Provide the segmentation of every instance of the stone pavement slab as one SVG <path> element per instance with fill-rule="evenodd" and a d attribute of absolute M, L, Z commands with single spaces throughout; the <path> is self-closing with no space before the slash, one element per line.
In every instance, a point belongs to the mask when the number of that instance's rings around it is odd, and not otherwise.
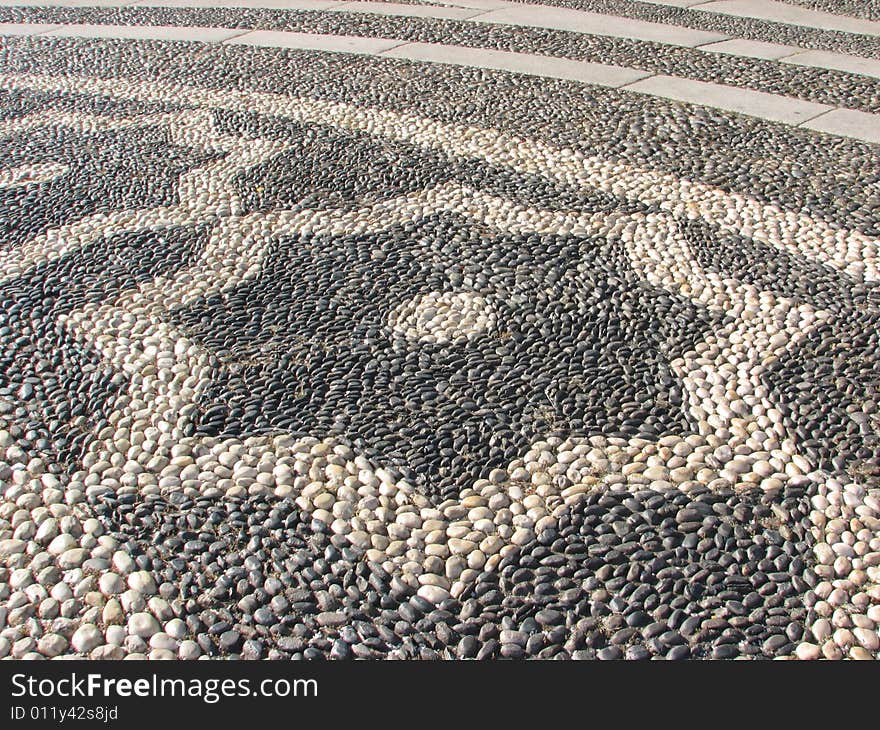
<path fill-rule="evenodd" d="M 823 51 L 808 51 L 789 56 L 782 60 L 782 63 L 830 69 L 877 78 L 880 78 L 880 60 Z"/>
<path fill-rule="evenodd" d="M 731 39 L 699 47 L 701 51 L 721 53 L 744 57 L 772 60 L 783 58 L 801 51 L 798 47 L 746 39 Z"/>
<path fill-rule="evenodd" d="M 137 7 L 161 7 L 184 8 L 190 7 L 203 8 L 251 8 L 297 10 L 327 10 L 344 4 L 343 0 L 159 0 L 155 1 L 147 0 L 139 0 L 131 4 Z"/>
<path fill-rule="evenodd" d="M 730 36 L 719 33 L 628 18 L 568 9 L 523 5 L 490 12 L 475 19 L 479 22 L 529 26 L 606 36 L 610 36 L 689 47 L 693 47 L 725 39 Z"/>
<path fill-rule="evenodd" d="M 820 29 L 876 36 L 880 36 L 880 22 L 859 18 L 818 11 L 807 8 L 769 0 L 714 0 L 716 1 L 694 6 L 693 10 L 745 17 Z"/>
<path fill-rule="evenodd" d="M 346 2 L 335 6 L 331 9 L 338 11 L 364 13 L 381 15 L 460 20 L 467 19 L 482 13 L 482 9 L 450 7 L 446 6 L 425 6 L 409 4 L 387 2 L 357 2 Z"/>
<path fill-rule="evenodd" d="M 514 53 L 475 48 L 435 44 L 413 43 L 403 45 L 381 54 L 390 57 L 507 71 L 576 81 L 610 87 L 620 87 L 650 75 L 646 72 L 634 69 L 527 54 Z"/>
<path fill-rule="evenodd" d="M 18 24 L 2 23 L 0 26 L 0 36 L 16 36 L 39 35 L 60 27 L 60 26 L 52 24 Z"/>
<path fill-rule="evenodd" d="M 757 117 L 769 120 L 791 124 L 798 124 L 832 109 L 828 106 L 776 95 L 723 85 L 664 75 L 657 75 L 634 83 L 626 87 L 627 90 L 694 104 L 698 104 Z"/>
<path fill-rule="evenodd" d="M 880 118 L 876 115 L 848 109 L 835 109 L 802 124 L 804 128 L 836 135 L 851 137 L 876 144 L 880 144 Z"/>
<path fill-rule="evenodd" d="M 240 45 L 251 45 L 263 47 L 278 47 L 365 54 L 373 55 L 401 44 L 401 41 L 395 39 L 373 38 L 353 36 L 325 35 L 291 32 L 258 30 L 245 33 L 232 38 L 228 43 Z"/>
<path fill-rule="evenodd" d="M 204 27 L 158 26 L 116 26 L 77 24 L 62 25 L 42 35 L 46 37 L 112 38 L 127 39 L 177 41 L 216 43 L 226 40 L 242 33 L 239 29 L 210 28 Z"/>

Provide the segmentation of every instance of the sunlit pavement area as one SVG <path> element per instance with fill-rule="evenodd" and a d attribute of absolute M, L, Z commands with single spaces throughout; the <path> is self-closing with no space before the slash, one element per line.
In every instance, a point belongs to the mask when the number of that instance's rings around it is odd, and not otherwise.
<path fill-rule="evenodd" d="M 495 0 L 402 3 L 274 0 L 60 3 L 0 4 L 0 657 L 126 659 L 266 658 L 873 659 L 880 648 L 880 286 L 880 5 L 854 0 L 542 0 L 543 5 Z"/>

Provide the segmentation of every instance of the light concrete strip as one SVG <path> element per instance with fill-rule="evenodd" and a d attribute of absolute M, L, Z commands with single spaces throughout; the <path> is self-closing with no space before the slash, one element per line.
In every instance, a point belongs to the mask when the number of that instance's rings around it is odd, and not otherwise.
<path fill-rule="evenodd" d="M 343 0 L 137 0 L 128 4 L 133 7 L 205 8 L 266 9 L 316 11 L 326 11 L 330 10 L 357 13 L 366 13 L 390 16 L 401 16 L 461 20 L 483 13 L 484 9 L 430 5 L 419 5 L 387 2 L 347 2 Z M 57 4 L 64 4 L 67 0 L 59 0 Z M 41 4 L 53 4 L 47 0 Z"/>
<path fill-rule="evenodd" d="M 840 136 L 850 137 L 876 144 L 880 144 L 880 116 L 854 110 L 844 109 L 835 109 L 800 125 L 805 128 Z"/>
<path fill-rule="evenodd" d="M 0 7 L 110 7 L 119 7 L 132 4 L 132 0 L 0 0 Z"/>
<path fill-rule="evenodd" d="M 723 85 L 664 75 L 656 75 L 625 87 L 626 90 L 693 104 L 711 107 L 793 125 L 798 125 L 825 112 L 831 111 L 832 107 L 788 97 Z"/>
<path fill-rule="evenodd" d="M 136 2 L 129 2 L 124 4 L 134 7 L 202 8 L 262 9 L 297 10 L 312 10 L 317 11 L 330 9 L 344 4 L 344 0 L 161 0 L 161 2 L 152 2 L 148 0 L 140 0 Z M 46 0 L 39 4 L 46 5 L 54 4 Z M 67 0 L 60 0 L 59 4 L 64 4 Z"/>
<path fill-rule="evenodd" d="M 824 12 L 771 0 L 715 0 L 703 4 L 692 6 L 693 10 L 741 17 L 745 17 L 818 29 L 874 36 L 880 36 L 880 22 Z"/>
<path fill-rule="evenodd" d="M 514 72 L 537 76 L 569 80 L 615 88 L 620 87 L 649 76 L 649 72 L 616 66 L 583 62 L 538 55 L 516 53 L 449 45 L 418 43 L 407 43 L 379 55 L 416 61 L 423 61 Z"/>
<path fill-rule="evenodd" d="M 683 8 L 687 8 L 707 2 L 709 0 L 640 0 L 643 2 L 651 4 Z"/>
<path fill-rule="evenodd" d="M 18 36 L 37 35 L 62 27 L 58 25 L 44 24 L 14 24 L 0 23 L 0 36 Z"/>
<path fill-rule="evenodd" d="M 476 17 L 475 22 L 535 27 L 661 43 L 685 47 L 693 47 L 727 39 L 729 35 L 671 25 L 555 7 L 543 7 L 537 13 L 533 6 L 521 5 L 487 13 Z"/>
<path fill-rule="evenodd" d="M 401 40 L 392 39 L 351 36 L 309 34 L 294 32 L 271 31 L 250 31 L 227 41 L 229 44 L 325 51 L 371 55 L 377 55 L 381 52 L 401 45 Z"/>
<path fill-rule="evenodd" d="M 798 47 L 744 39 L 732 39 L 706 45 L 700 47 L 699 51 L 720 53 L 751 58 L 769 60 L 777 60 L 797 53 L 803 50 Z M 830 54 L 837 56 L 843 54 Z"/>
<path fill-rule="evenodd" d="M 466 18 L 488 11 L 517 5 L 509 0 L 457 0 L 453 3 L 434 4 L 418 2 L 414 3 L 376 2 L 337 0 L 219 0 L 215 3 L 208 0 L 128 0 L 119 4 L 141 7 L 210 7 L 264 9 L 310 10 L 321 10 L 338 9 L 350 12 L 366 12 L 383 15 L 397 15 L 415 17 L 448 18 Z M 35 4 L 46 6 L 65 6 L 69 0 L 34 0 Z M 0 5 L 8 5 L 24 4 L 13 0 L 0 0 Z"/>
<path fill-rule="evenodd" d="M 485 11 L 513 6 L 518 3 L 513 0 L 413 0 L 412 5 L 421 5 L 431 7 L 436 7 L 440 5 L 449 7 L 477 9 Z"/>
<path fill-rule="evenodd" d="M 508 7 L 514 4 L 508 0 L 444 0 L 443 4 L 451 6 L 484 10 L 491 10 Z M 435 0 L 417 0 L 421 3 L 430 4 L 434 4 Z"/>
<path fill-rule="evenodd" d="M 831 69 L 880 79 L 880 61 L 872 59 L 822 51 L 806 51 L 808 52 L 797 53 L 783 59 L 783 63 L 827 69 Z"/>
<path fill-rule="evenodd" d="M 197 42 L 212 43 L 221 42 L 242 34 L 240 29 L 197 27 L 162 26 L 128 26 L 82 25 L 69 24 L 43 34 L 42 37 L 71 37 L 103 39 L 124 39 Z"/>
<path fill-rule="evenodd" d="M 368 2 L 358 1 L 344 3 L 331 8 L 335 11 L 381 15 L 440 19 L 465 20 L 484 13 L 485 9 L 464 8 L 441 6 L 425 6 L 387 2 Z"/>

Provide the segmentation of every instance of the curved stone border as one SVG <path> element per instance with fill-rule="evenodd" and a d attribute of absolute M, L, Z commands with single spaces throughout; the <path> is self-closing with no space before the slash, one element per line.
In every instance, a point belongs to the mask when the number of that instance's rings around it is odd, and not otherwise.
<path fill-rule="evenodd" d="M 361 54 L 410 60 L 459 65 L 570 80 L 610 88 L 620 88 L 661 98 L 700 105 L 852 138 L 872 143 L 880 143 L 880 115 L 836 109 L 827 105 L 735 87 L 660 74 L 654 75 L 635 69 L 535 55 L 438 44 L 412 43 L 390 39 L 264 31 L 245 31 L 232 29 L 147 26 L 69 25 L 47 31 L 43 25 L 11 24 L 12 33 L 40 37 L 115 38 L 125 39 L 206 42 Z M 834 112 L 858 113 L 858 124 L 854 124 L 850 116 L 842 117 Z"/>

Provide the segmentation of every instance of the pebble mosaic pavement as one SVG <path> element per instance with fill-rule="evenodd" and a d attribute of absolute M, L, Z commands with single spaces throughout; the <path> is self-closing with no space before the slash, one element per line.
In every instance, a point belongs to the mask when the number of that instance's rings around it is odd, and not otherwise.
<path fill-rule="evenodd" d="M 245 658 L 872 659 L 880 653 L 880 268 L 880 152 L 875 144 L 626 91 L 484 69 L 313 51 L 202 43 L 5 36 L 0 49 L 0 658 Z M 101 22 L 93 9 L 3 8 L 3 23 Z M 854 36 L 834 43 L 856 50 L 871 40 Z"/>

